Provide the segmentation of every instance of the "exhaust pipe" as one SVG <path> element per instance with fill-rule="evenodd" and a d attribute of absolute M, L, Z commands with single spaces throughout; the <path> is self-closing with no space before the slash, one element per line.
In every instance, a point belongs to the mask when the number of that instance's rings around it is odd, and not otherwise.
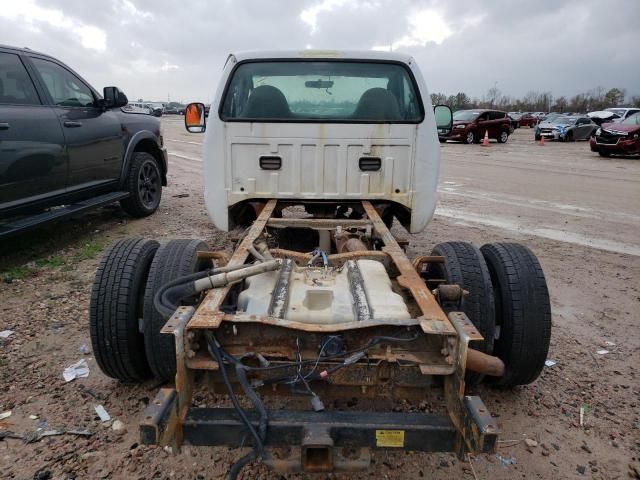
<path fill-rule="evenodd" d="M 504 376 L 505 372 L 505 367 L 504 363 L 500 358 L 486 354 L 477 350 L 469 348 L 467 352 L 466 369 L 478 373 L 498 377 Z"/>

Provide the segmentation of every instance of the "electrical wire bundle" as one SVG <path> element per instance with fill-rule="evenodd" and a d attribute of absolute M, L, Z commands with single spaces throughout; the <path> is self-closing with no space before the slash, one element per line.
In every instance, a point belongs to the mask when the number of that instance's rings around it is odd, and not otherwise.
<path fill-rule="evenodd" d="M 294 393 L 301 393 L 293 390 L 298 383 L 302 384 L 305 393 L 311 396 L 311 403 L 315 411 L 324 411 L 324 406 L 319 398 L 312 390 L 309 382 L 316 380 L 325 380 L 336 371 L 347 366 L 354 364 L 366 356 L 368 349 L 386 342 L 395 343 L 415 341 L 419 336 L 418 332 L 410 337 L 382 336 L 373 337 L 361 347 L 351 350 L 323 356 L 327 343 L 323 343 L 316 359 L 312 360 L 302 360 L 299 338 L 296 338 L 296 361 L 277 365 L 269 365 L 260 354 L 245 354 L 240 359 L 225 351 L 211 331 L 205 331 L 208 348 L 212 356 L 218 364 L 220 373 L 233 405 L 248 432 L 253 438 L 255 444 L 253 450 L 241 458 L 232 465 L 227 475 L 227 480 L 235 480 L 242 469 L 255 458 L 269 459 L 269 454 L 264 447 L 268 423 L 268 412 L 263 402 L 253 388 L 267 384 L 281 383 L 290 385 Z M 237 379 L 244 393 L 251 401 L 259 414 L 258 429 L 254 427 L 238 400 L 230 380 L 226 364 L 234 368 Z M 252 384 L 248 380 L 247 373 L 276 371 L 288 369 L 295 369 L 295 373 L 271 378 Z M 318 371 L 318 366 L 321 361 L 335 360 L 342 358 L 342 362 L 324 370 Z M 240 360 L 253 355 L 261 360 L 261 366 L 252 366 L 246 365 Z M 308 372 L 303 372 L 303 367 L 313 366 Z"/>

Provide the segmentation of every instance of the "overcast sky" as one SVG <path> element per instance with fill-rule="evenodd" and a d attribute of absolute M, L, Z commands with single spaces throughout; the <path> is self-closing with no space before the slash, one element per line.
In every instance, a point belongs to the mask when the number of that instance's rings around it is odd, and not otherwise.
<path fill-rule="evenodd" d="M 210 101 L 228 52 L 262 49 L 354 49 L 391 48 L 414 55 L 420 65 L 430 91 L 451 94 L 461 91 L 480 97 L 496 84 L 503 94 L 520 96 L 531 90 L 550 91 L 556 96 L 580 93 L 597 86 L 626 88 L 629 94 L 640 94 L 640 63 L 636 54 L 640 39 L 640 0 L 486 0 L 425 1 L 399 0 L 190 0 L 179 2 L 172 0 L 0 0 L 0 43 L 28 47 L 55 56 L 72 67 L 100 91 L 106 85 L 117 85 L 132 99 L 163 100 Z"/>

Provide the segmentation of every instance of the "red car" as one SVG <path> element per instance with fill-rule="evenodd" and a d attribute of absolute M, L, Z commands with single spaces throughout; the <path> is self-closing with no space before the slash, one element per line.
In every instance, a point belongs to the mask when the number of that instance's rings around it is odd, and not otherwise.
<path fill-rule="evenodd" d="M 636 113 L 628 117 L 621 122 L 617 123 L 606 123 L 602 125 L 590 139 L 590 149 L 594 152 L 598 152 L 600 156 L 607 157 L 613 154 L 625 155 L 634 154 L 640 154 L 640 113 Z"/>
<path fill-rule="evenodd" d="M 493 110 L 475 109 L 473 110 L 462 110 L 456 111 L 453 115 L 453 125 L 448 135 L 440 135 L 439 139 L 442 144 L 448 140 L 461 141 L 468 144 L 479 143 L 487 132 L 489 138 L 495 139 L 500 143 L 506 143 L 511 132 L 511 121 L 506 112 Z"/>
<path fill-rule="evenodd" d="M 529 126 L 527 127 L 532 128 L 534 127 L 538 124 L 539 120 L 536 116 L 530 113 L 526 113 L 522 115 L 518 121 L 519 125 L 522 127 Z"/>

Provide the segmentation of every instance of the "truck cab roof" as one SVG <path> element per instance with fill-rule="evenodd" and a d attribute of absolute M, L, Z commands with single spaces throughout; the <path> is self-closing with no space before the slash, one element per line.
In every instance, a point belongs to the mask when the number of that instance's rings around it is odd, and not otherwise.
<path fill-rule="evenodd" d="M 410 55 L 394 52 L 381 51 L 333 50 L 267 50 L 263 51 L 243 51 L 236 53 L 230 53 L 229 58 L 235 58 L 236 61 L 262 60 L 275 59 L 280 60 L 285 59 L 296 60 L 294 59 L 307 60 L 315 59 L 330 60 L 359 60 L 390 61 L 411 64 L 414 60 Z"/>

